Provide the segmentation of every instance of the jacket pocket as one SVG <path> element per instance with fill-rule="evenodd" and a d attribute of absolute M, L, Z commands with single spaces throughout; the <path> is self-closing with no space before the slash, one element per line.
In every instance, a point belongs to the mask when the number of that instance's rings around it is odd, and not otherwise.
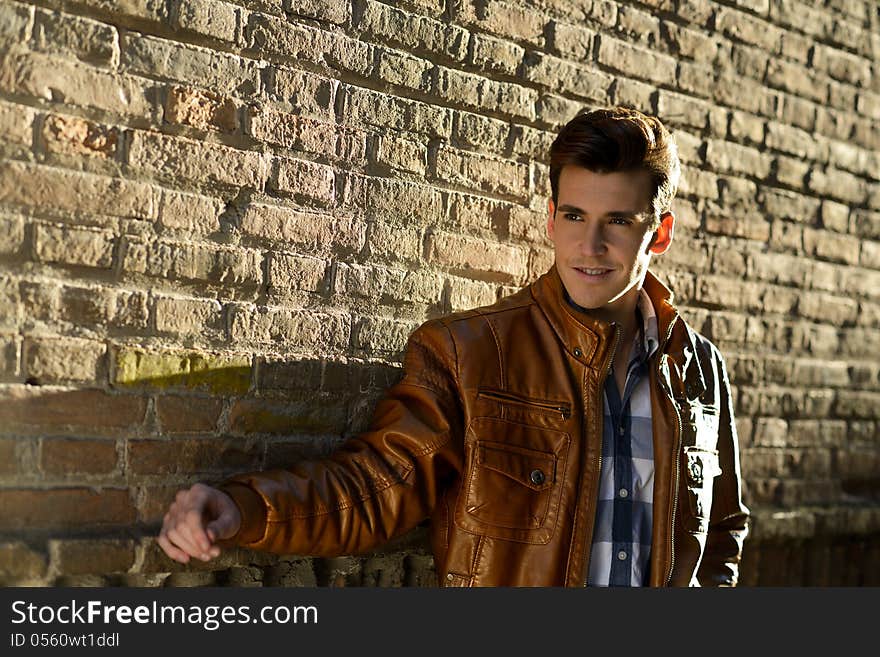
<path fill-rule="evenodd" d="M 689 400 L 685 401 L 677 400 L 682 421 L 682 431 L 683 445 L 709 451 L 716 450 L 718 440 L 719 420 L 717 407 Z"/>
<path fill-rule="evenodd" d="M 481 535 L 522 542 L 543 544 L 549 542 L 555 529 L 570 439 L 567 433 L 496 418 L 475 418 L 468 428 L 466 448 L 468 461 L 462 493 L 456 506 L 455 522 L 462 530 Z"/>
<path fill-rule="evenodd" d="M 684 461 L 686 492 L 688 498 L 690 514 L 689 530 L 700 532 L 707 532 L 711 510 L 713 495 L 714 478 L 722 473 L 717 450 L 708 450 L 693 446 L 684 446 Z"/>
<path fill-rule="evenodd" d="M 489 400 L 503 405 L 512 406 L 528 412 L 534 412 L 556 416 L 563 420 L 571 416 L 571 403 L 551 400 L 536 399 L 501 390 L 486 388 L 480 388 L 477 393 L 477 397 Z"/>

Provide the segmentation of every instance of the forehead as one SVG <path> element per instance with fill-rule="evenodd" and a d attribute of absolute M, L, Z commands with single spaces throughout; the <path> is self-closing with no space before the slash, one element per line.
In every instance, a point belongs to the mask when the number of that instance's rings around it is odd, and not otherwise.
<path fill-rule="evenodd" d="M 567 165 L 560 171 L 558 195 L 558 205 L 573 205 L 591 212 L 628 211 L 635 213 L 642 212 L 649 208 L 652 197 L 652 184 L 650 172 L 643 170 L 600 173 L 572 165 Z"/>

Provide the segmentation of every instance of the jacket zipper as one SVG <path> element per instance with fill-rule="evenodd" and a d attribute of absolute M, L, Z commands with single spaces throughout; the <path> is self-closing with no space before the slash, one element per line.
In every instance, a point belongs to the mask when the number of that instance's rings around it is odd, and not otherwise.
<path fill-rule="evenodd" d="M 675 447 L 673 457 L 675 462 L 673 487 L 671 491 L 673 498 L 672 516 L 670 526 L 670 563 L 665 585 L 670 584 L 674 568 L 675 555 L 674 550 L 675 522 L 677 513 L 679 480 L 680 479 L 679 454 L 681 438 L 681 419 L 674 401 L 674 396 L 668 382 L 664 380 L 663 384 L 668 396 L 671 405 L 675 413 L 676 424 Z M 675 318 L 670 324 L 665 338 L 662 344 L 664 350 L 671 335 L 672 329 L 675 323 Z M 664 357 L 668 359 L 668 355 L 664 354 L 658 360 L 658 368 L 657 373 L 658 379 L 663 379 L 660 370 Z"/>
<path fill-rule="evenodd" d="M 476 396 L 512 404 L 529 408 L 558 413 L 565 419 L 570 413 L 570 406 L 566 404 L 540 401 L 526 399 L 510 393 L 492 390 L 479 390 Z"/>
<path fill-rule="evenodd" d="M 615 328 L 615 337 L 612 346 L 611 353 L 605 375 L 599 382 L 598 388 L 601 393 L 599 398 L 603 399 L 605 380 L 611 373 L 613 362 L 620 336 L 620 327 L 615 323 L 611 323 Z M 596 480 L 596 497 L 598 497 L 598 483 L 601 479 L 602 457 L 602 437 L 600 431 L 600 444 L 598 460 L 598 467 Z M 585 564 L 584 587 L 588 586 L 589 574 L 587 570 L 589 564 L 592 546 L 592 539 L 590 545 L 586 546 Z M 597 426 L 604 427 L 604 409 L 603 404 L 597 404 Z M 595 530 L 595 518 L 594 516 L 593 523 Z M 593 512 L 595 516 L 595 507 Z"/>

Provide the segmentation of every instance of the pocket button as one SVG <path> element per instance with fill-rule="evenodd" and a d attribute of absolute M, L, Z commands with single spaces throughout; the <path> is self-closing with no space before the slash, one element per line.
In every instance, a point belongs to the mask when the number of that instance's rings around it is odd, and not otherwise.
<path fill-rule="evenodd" d="M 538 485 L 543 484 L 545 480 L 545 476 L 543 472 L 539 469 L 534 469 L 530 474 L 530 479 L 533 484 Z"/>

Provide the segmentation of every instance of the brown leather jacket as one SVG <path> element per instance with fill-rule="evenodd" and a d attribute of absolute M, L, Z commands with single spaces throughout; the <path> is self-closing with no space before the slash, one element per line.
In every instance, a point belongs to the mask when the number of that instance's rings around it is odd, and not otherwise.
<path fill-rule="evenodd" d="M 554 267 L 535 283 L 493 305 L 429 321 L 414 332 L 407 346 L 403 379 L 378 403 L 369 431 L 350 439 L 329 459 L 295 464 L 288 469 L 237 476 L 223 486 L 242 510 L 243 524 L 233 541 L 251 548 L 287 554 L 330 556 L 366 552 L 430 519 L 432 545 L 441 586 L 584 586 L 587 575 L 597 496 L 603 425 L 602 390 L 619 338 L 614 327 L 571 308 L 564 299 L 562 284 Z M 650 585 L 735 585 L 749 514 L 741 499 L 739 456 L 728 377 L 722 357 L 712 343 L 689 328 L 671 303 L 671 292 L 649 272 L 644 285 L 657 312 L 661 345 L 649 361 L 655 467 Z"/>

